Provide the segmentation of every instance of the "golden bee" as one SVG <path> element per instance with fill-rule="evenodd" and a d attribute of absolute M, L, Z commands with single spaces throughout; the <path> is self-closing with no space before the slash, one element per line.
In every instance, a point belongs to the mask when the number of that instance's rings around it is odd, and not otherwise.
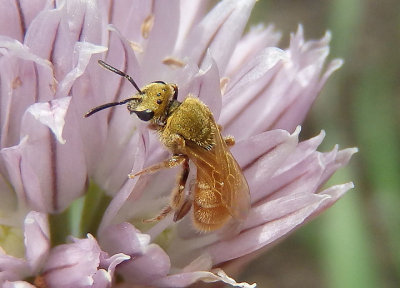
<path fill-rule="evenodd" d="M 140 120 L 149 122 L 149 128 L 157 131 L 160 140 L 168 150 L 172 152 L 172 156 L 168 159 L 129 176 L 131 178 L 145 174 L 153 173 L 161 169 L 181 166 L 181 171 L 177 179 L 177 183 L 171 194 L 171 199 L 168 205 L 160 211 L 159 215 L 146 221 L 159 221 L 170 213 L 174 213 L 174 221 L 180 220 L 193 208 L 193 224 L 197 230 L 207 232 L 217 230 L 229 222 L 240 223 L 246 218 L 250 205 L 250 197 L 248 185 L 238 164 L 230 152 L 228 146 L 234 145 L 233 137 L 222 138 L 220 127 L 215 121 L 210 109 L 197 98 L 190 95 L 180 103 L 177 99 L 178 95 L 178 89 L 177 85 L 160 81 L 152 82 L 141 89 L 129 75 L 100 60 L 99 64 L 105 68 L 125 78 L 134 86 L 138 93 L 131 97 L 119 102 L 108 103 L 94 108 L 84 115 L 88 117 L 101 110 L 114 106 L 126 104 L 129 112 L 137 115 Z M 193 162 L 197 169 L 196 180 L 192 191 L 185 193 L 185 187 L 189 173 L 189 159 Z"/>

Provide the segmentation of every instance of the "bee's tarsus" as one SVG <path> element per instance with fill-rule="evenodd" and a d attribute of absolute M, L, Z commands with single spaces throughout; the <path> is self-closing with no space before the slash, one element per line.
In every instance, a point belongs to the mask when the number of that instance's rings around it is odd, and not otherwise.
<path fill-rule="evenodd" d="M 168 214 L 172 212 L 172 208 L 169 204 L 168 206 L 164 207 L 157 216 L 149 219 L 143 219 L 142 222 L 144 223 L 148 223 L 157 222 L 165 218 Z"/>

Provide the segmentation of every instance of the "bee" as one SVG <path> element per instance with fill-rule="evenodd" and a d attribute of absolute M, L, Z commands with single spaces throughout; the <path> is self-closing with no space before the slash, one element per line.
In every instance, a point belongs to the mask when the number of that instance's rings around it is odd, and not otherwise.
<path fill-rule="evenodd" d="M 234 145 L 234 137 L 222 138 L 221 129 L 214 119 L 212 112 L 203 102 L 189 94 L 182 102 L 177 101 L 178 89 L 177 85 L 160 81 L 153 82 L 140 89 L 133 79 L 128 75 L 104 62 L 99 60 L 101 66 L 127 79 L 135 88 L 139 92 L 131 97 L 121 101 L 104 104 L 94 108 L 87 112 L 83 117 L 88 117 L 101 110 L 115 106 L 127 104 L 128 111 L 132 114 L 136 114 L 139 119 L 149 123 L 149 128 L 157 131 L 160 141 L 173 154 L 169 159 L 146 168 L 137 173 L 128 175 L 130 179 L 140 175 L 153 173 L 161 169 L 181 166 L 176 185 L 171 194 L 171 199 L 168 205 L 155 217 L 144 221 L 149 222 L 161 220 L 170 213 L 174 213 L 174 222 L 181 219 L 193 208 L 193 225 L 198 231 L 207 232 L 217 230 L 229 222 L 239 224 L 246 218 L 250 205 L 250 196 L 247 182 L 238 164 L 232 155 L 228 147 Z M 196 181 L 192 190 L 185 196 L 185 186 L 190 172 L 189 161 L 193 162 L 197 169 Z"/>

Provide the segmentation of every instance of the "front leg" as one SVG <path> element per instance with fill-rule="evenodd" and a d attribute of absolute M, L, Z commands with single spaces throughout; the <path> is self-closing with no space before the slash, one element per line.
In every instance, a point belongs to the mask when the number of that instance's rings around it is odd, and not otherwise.
<path fill-rule="evenodd" d="M 136 173 L 132 174 L 132 173 L 127 176 L 131 179 L 135 177 L 146 174 L 151 174 L 156 172 L 162 169 L 168 168 L 172 168 L 177 166 L 180 165 L 186 161 L 187 156 L 185 155 L 174 155 L 169 159 L 164 161 L 153 165 L 146 168 Z"/>

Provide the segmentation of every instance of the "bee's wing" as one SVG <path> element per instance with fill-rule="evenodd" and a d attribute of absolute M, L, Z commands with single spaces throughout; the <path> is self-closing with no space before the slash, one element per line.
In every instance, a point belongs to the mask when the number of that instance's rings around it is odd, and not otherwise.
<path fill-rule="evenodd" d="M 228 210 L 232 217 L 240 221 L 246 219 L 250 205 L 250 196 L 247 182 L 238 164 L 229 150 L 225 142 L 222 138 L 218 128 L 216 126 L 216 132 L 214 136 L 215 144 L 211 150 L 207 150 L 199 146 L 193 145 L 186 146 L 188 155 L 197 167 L 198 173 L 203 178 L 198 180 L 204 181 L 220 193 L 223 204 Z"/>
<path fill-rule="evenodd" d="M 221 190 L 222 200 L 234 218 L 238 220 L 244 220 L 247 216 L 250 205 L 250 198 L 249 187 L 240 167 L 234 158 L 222 137 L 220 133 L 216 133 L 215 137 L 216 147 L 215 147 L 219 165 L 219 170 L 223 172 L 224 185 Z"/>

